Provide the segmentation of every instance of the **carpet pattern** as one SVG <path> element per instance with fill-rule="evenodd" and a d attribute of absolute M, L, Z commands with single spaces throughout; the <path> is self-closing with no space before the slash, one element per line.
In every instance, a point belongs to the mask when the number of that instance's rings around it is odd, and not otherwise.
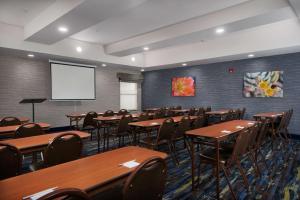
<path fill-rule="evenodd" d="M 284 153 L 282 150 L 275 151 L 275 155 L 272 156 L 272 149 L 270 143 L 266 144 L 263 149 L 263 153 L 267 158 L 267 168 L 262 161 L 258 163 L 262 172 L 261 177 L 257 177 L 250 161 L 246 158 L 243 158 L 242 165 L 247 174 L 250 185 L 249 191 L 244 187 L 242 179 L 236 167 L 231 169 L 230 180 L 237 197 L 242 200 L 251 199 L 274 199 L 295 200 L 300 199 L 300 141 L 293 140 Z M 202 165 L 201 167 L 200 184 L 196 191 L 192 192 L 191 187 L 191 160 L 188 151 L 183 148 L 183 144 L 179 142 L 176 146 L 177 150 L 177 155 L 180 162 L 177 167 L 171 158 L 172 157 L 167 157 L 168 175 L 165 192 L 163 199 L 166 200 L 191 200 L 206 199 L 208 200 L 215 199 L 216 195 L 215 190 L 215 180 L 212 174 L 213 172 L 212 167 L 208 165 Z M 89 139 L 85 141 L 83 154 L 86 156 L 92 155 L 97 153 L 97 143 L 94 138 L 91 142 Z M 220 184 L 221 192 L 221 199 L 232 199 L 230 191 L 223 174 L 220 174 L 221 180 Z M 23 167 L 24 173 L 28 172 L 28 166 L 30 162 L 30 157 L 26 157 Z M 111 148 L 116 148 L 117 142 L 110 141 Z M 162 146 L 159 150 L 167 152 L 167 149 Z"/>

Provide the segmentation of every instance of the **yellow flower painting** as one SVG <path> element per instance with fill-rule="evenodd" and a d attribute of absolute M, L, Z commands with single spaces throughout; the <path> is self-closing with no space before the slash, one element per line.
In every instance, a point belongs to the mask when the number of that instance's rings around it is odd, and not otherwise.
<path fill-rule="evenodd" d="M 243 93 L 245 97 L 283 97 L 283 71 L 271 71 L 267 72 L 246 73 L 244 77 L 244 88 Z"/>

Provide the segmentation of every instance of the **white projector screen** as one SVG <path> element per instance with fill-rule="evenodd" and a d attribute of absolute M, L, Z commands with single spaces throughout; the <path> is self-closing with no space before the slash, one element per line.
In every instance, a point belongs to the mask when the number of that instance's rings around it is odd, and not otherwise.
<path fill-rule="evenodd" d="M 51 86 L 52 94 L 51 96 L 52 100 L 96 100 L 95 77 L 95 67 L 81 66 L 75 65 L 50 62 L 51 70 Z"/>

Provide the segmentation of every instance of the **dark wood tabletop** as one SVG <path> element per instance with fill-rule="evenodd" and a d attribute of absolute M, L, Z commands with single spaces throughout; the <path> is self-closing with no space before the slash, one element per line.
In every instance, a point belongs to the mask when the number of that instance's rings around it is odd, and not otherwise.
<path fill-rule="evenodd" d="M 9 133 L 13 133 L 22 125 L 15 125 L 13 126 L 8 126 L 0 127 L 0 134 Z M 40 123 L 36 123 L 38 124 L 44 129 L 48 129 L 50 126 L 50 124 L 46 123 L 42 123 L 42 122 Z"/>
<path fill-rule="evenodd" d="M 148 120 L 144 121 L 134 122 L 129 123 L 130 126 L 143 127 L 153 127 L 160 126 L 166 118 L 162 118 L 158 119 Z M 172 117 L 175 123 L 177 123 L 181 120 L 183 116 L 179 116 L 175 117 Z M 197 116 L 190 116 L 191 120 L 193 120 L 197 118 Z"/>
<path fill-rule="evenodd" d="M 172 112 L 179 113 L 185 113 L 189 112 L 189 109 L 175 109 L 171 111 L 174 111 Z"/>
<path fill-rule="evenodd" d="M 243 120 L 232 120 L 234 121 L 230 121 L 217 124 L 201 128 L 188 131 L 186 133 L 187 136 L 196 137 L 206 137 L 211 138 L 220 139 L 229 135 L 237 132 L 245 128 L 253 126 L 256 122 L 255 121 Z"/>
<path fill-rule="evenodd" d="M 89 133 L 80 131 L 63 131 L 65 132 L 60 132 L 49 134 L 45 134 L 36 136 L 13 139 L 11 139 L 0 141 L 14 146 L 20 150 L 23 154 L 24 153 L 32 152 L 35 151 L 37 147 L 38 149 L 46 147 L 49 143 L 51 141 L 57 136 L 64 133 L 74 133 L 81 137 L 83 139 L 87 138 L 91 135 Z"/>
<path fill-rule="evenodd" d="M 155 112 L 160 110 L 162 108 L 147 108 L 142 110 L 145 110 L 143 111 L 150 112 Z"/>
<path fill-rule="evenodd" d="M 222 109 L 214 111 L 205 112 L 205 114 L 210 115 L 224 115 L 229 113 L 230 109 Z"/>
<path fill-rule="evenodd" d="M 154 156 L 157 156 L 165 159 L 168 156 L 164 153 L 139 147 L 125 147 L 92 156 L 91 156 L 40 170 L 22 175 L 0 181 L 0 191 L 1 195 L 0 198 L 4 200 L 21 200 L 22 198 L 53 187 L 64 188 L 78 188 L 87 192 L 90 193 L 98 189 L 121 179 L 125 179 L 135 168 L 127 168 L 119 165 L 125 162 L 133 160 L 140 163 Z"/>
<path fill-rule="evenodd" d="M 97 121 L 117 121 L 119 120 L 124 116 L 120 115 L 115 115 L 113 116 L 106 116 L 108 117 L 98 116 L 97 118 L 93 118 Z M 129 114 L 134 118 L 138 118 L 140 115 L 140 113 L 132 113 L 134 114 Z"/>
<path fill-rule="evenodd" d="M 276 118 L 283 115 L 285 113 L 281 112 L 264 112 L 266 113 L 262 113 L 256 114 L 252 117 L 257 118 Z"/>

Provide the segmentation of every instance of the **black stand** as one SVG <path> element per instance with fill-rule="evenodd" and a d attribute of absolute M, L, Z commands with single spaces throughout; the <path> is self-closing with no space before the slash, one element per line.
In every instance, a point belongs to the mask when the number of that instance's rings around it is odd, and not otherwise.
<path fill-rule="evenodd" d="M 30 99 L 24 99 L 18 103 L 23 104 L 31 103 L 32 105 L 32 121 L 35 122 L 35 103 L 41 103 L 45 101 L 47 99 L 45 98 L 34 98 Z"/>

